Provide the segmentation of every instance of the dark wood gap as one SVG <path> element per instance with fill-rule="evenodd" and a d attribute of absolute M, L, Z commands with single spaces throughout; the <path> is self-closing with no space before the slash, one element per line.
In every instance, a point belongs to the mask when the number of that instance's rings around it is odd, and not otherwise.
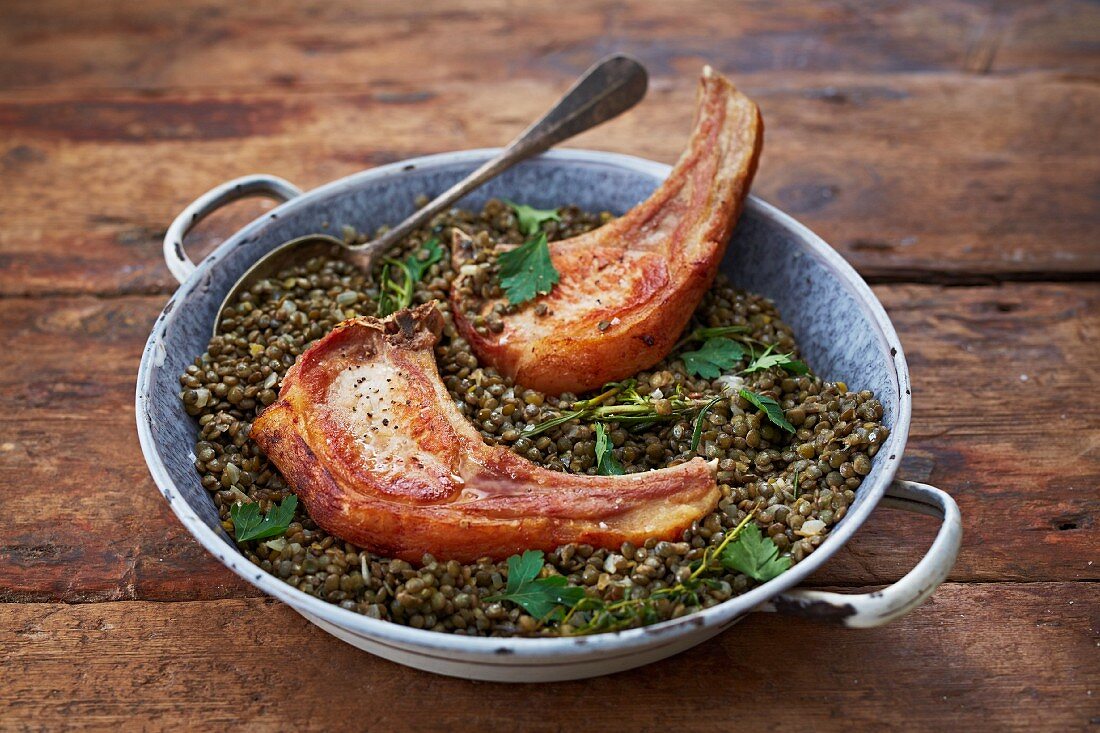
<path fill-rule="evenodd" d="M 922 271 L 900 271 L 896 273 L 878 273 L 862 276 L 869 285 L 925 285 L 949 287 L 976 287 L 999 286 L 1007 283 L 1052 284 L 1100 282 L 1100 270 L 1085 270 L 1078 272 L 1067 271 L 1061 272 L 1042 271 L 1028 272 L 977 273 Z"/>
<path fill-rule="evenodd" d="M 250 587 L 251 592 L 202 597 L 182 595 L 178 598 L 152 597 L 139 596 L 127 598 L 113 598 L 103 597 L 82 599 L 75 597 L 50 597 L 32 594 L 9 594 L 0 588 L 0 606 L 11 605 L 47 604 L 69 606 L 79 606 L 109 603 L 146 603 L 167 604 L 190 603 L 216 603 L 233 600 L 263 599 L 275 603 L 282 603 L 278 599 Z M 1100 583 L 1100 579 L 1094 578 L 1069 579 L 1052 577 L 1038 577 L 1025 579 L 995 578 L 968 578 L 958 579 L 950 578 L 944 581 L 944 585 L 967 586 L 984 586 L 1003 585 L 1026 586 L 1051 583 L 1094 584 Z M 832 581 L 816 583 L 811 579 L 795 588 L 819 591 L 833 591 L 853 595 L 871 592 L 889 587 L 890 583 L 877 583 L 867 584 Z"/>
<path fill-rule="evenodd" d="M 1077 272 L 1050 272 L 986 273 L 969 274 L 945 272 L 930 272 L 922 274 L 908 273 L 895 276 L 888 274 L 862 275 L 867 285 L 913 285 L 938 286 L 946 288 L 965 287 L 997 287 L 1009 283 L 1050 284 L 1100 283 L 1100 271 L 1089 271 Z M 87 297 L 102 300 L 115 300 L 133 297 L 151 297 L 156 296 L 169 297 L 176 291 L 162 288 L 137 288 L 112 291 L 83 291 L 72 289 L 63 289 L 33 292 L 0 292 L 0 300 L 38 300 Z"/>

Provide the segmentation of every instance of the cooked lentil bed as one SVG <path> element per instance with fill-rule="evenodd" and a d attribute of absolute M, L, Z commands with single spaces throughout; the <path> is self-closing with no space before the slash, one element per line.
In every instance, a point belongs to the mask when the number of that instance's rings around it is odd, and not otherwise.
<path fill-rule="evenodd" d="M 793 436 L 777 428 L 735 393 L 718 402 L 707 414 L 698 451 L 691 451 L 692 417 L 633 431 L 609 425 L 614 454 L 628 473 L 679 464 L 699 454 L 717 461 L 722 500 L 674 542 L 653 540 L 611 548 L 567 544 L 548 554 L 543 573 L 558 573 L 604 600 L 645 597 L 687 577 L 707 546 L 715 545 L 750 511 L 763 531 L 794 564 L 811 554 L 848 509 L 888 431 L 882 423 L 883 408 L 870 391 L 851 392 L 846 385 L 774 369 L 743 376 L 745 388 L 777 398 L 797 431 Z M 336 257 L 312 259 L 255 285 L 224 313 L 219 333 L 180 378 L 182 404 L 200 425 L 194 465 L 218 508 L 224 529 L 232 536 L 231 505 L 255 500 L 265 512 L 292 492 L 248 435 L 252 419 L 277 398 L 280 378 L 301 352 L 345 318 L 375 314 L 377 289 L 363 272 Z M 486 559 L 468 564 L 425 556 L 420 566 L 374 555 L 324 532 L 300 507 L 284 537 L 238 544 L 253 563 L 306 593 L 366 615 L 414 627 L 468 635 L 553 635 L 573 633 L 572 625 L 542 624 L 511 603 L 482 601 L 504 589 L 508 563 Z M 441 376 L 462 413 L 478 427 L 486 441 L 502 445 L 551 470 L 595 474 L 595 427 L 573 421 L 531 438 L 521 436 L 521 428 L 555 416 L 579 397 L 575 395 L 550 396 L 516 385 L 480 363 L 453 326 L 447 294 L 455 273 L 447 257 L 431 266 L 415 289 L 414 304 L 437 300 L 447 322 L 436 352 Z M 793 335 L 768 299 L 735 289 L 721 275 L 700 304 L 689 327 L 744 326 L 743 336 L 781 352 L 799 352 Z M 478 266 L 492 268 L 489 252 L 495 243 L 523 241 L 511 208 L 494 199 L 480 212 L 450 210 L 404 242 L 398 257 L 417 251 L 433 235 L 448 243 L 452 226 L 474 237 Z M 639 393 L 669 395 L 678 385 L 687 395 L 707 397 L 722 394 L 723 383 L 688 376 L 675 352 L 658 365 L 636 375 Z M 665 600 L 656 603 L 656 619 L 674 618 L 727 600 L 755 584 L 741 573 L 715 571 L 714 583 L 699 589 L 697 606 Z M 612 217 L 563 207 L 560 221 L 543 224 L 550 240 L 569 237 L 597 227 Z M 345 227 L 344 239 L 365 241 L 365 236 Z"/>

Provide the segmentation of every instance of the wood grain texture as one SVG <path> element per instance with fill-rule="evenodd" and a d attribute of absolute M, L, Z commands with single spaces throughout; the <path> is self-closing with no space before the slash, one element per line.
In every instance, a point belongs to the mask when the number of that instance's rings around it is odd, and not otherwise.
<path fill-rule="evenodd" d="M 719 637 L 660 664 L 592 680 L 544 685 L 502 685 L 438 677 L 388 663 L 331 638 L 282 604 L 262 599 L 163 604 L 142 602 L 65 605 L 48 604 L 0 605 L 0 687 L 6 700 L 5 724 L 14 728 L 107 728 L 119 725 L 167 728 L 278 730 L 332 730 L 353 727 L 371 731 L 506 730 L 557 731 L 574 729 L 651 731 L 688 730 L 1085 730 L 1100 717 L 1099 585 L 1079 583 L 943 585 L 926 605 L 888 626 L 869 630 L 842 630 L 802 620 L 755 613 Z"/>
<path fill-rule="evenodd" d="M 770 70 L 892 72 L 964 71 L 983 74 L 1050 69 L 1086 75 L 1100 70 L 1093 30 L 1100 18 L 1096 5 L 1083 0 L 1036 3 L 942 0 L 930 3 L 853 3 L 837 0 L 788 2 L 692 0 L 670 4 L 593 0 L 541 3 L 482 0 L 416 4 L 391 0 L 366 3 L 278 0 L 258 6 L 212 0 L 184 3 L 161 0 L 74 3 L 69 0 L 6 3 L 0 13 L 0 88 L 140 89 L 278 86 L 287 90 L 318 85 L 355 85 L 365 78 L 384 80 L 394 86 L 474 79 L 495 83 L 508 78 L 565 80 L 576 75 L 597 57 L 615 49 L 636 54 L 659 76 L 690 74 L 705 60 L 741 73 Z"/>
<path fill-rule="evenodd" d="M 794 215 L 823 236 L 871 280 L 925 279 L 972 282 L 1000 279 L 1076 279 L 1100 276 L 1100 251 L 1093 235 L 1100 223 L 1100 182 L 1095 169 L 1100 143 L 1090 132 L 1100 109 L 1100 87 L 1086 82 L 1040 77 L 1017 80 L 959 77 L 762 75 L 736 79 L 762 106 L 767 128 L 765 150 L 753 192 Z M 190 93 L 150 98 L 141 96 L 61 98 L 28 93 L 0 95 L 0 166 L 15 184 L 0 202 L 0 294 L 163 293 L 175 287 L 162 262 L 159 245 L 169 221 L 191 200 L 217 183 L 252 171 L 280 174 L 307 189 L 358 170 L 424 153 L 501 144 L 549 105 L 564 86 L 515 81 L 497 85 L 447 85 L 429 99 L 389 100 L 379 91 L 284 96 L 280 93 Z M 647 102 L 623 118 L 577 138 L 571 145 L 629 153 L 672 163 L 687 137 L 694 84 L 686 77 L 651 91 Z M 199 230 L 190 247 L 198 256 L 259 212 L 259 204 L 243 202 Z"/>
<path fill-rule="evenodd" d="M 369 729 L 688 730 L 1080 730 L 1100 727 L 1100 536 L 1100 421 L 1097 416 L 1100 279 L 1100 136 L 1100 6 L 1090 0 L 873 2 L 838 0 L 529 1 L 275 0 L 261 4 L 202 0 L 12 0 L 0 4 L 0 330 L 0 660 L 0 729 L 127 728 Z M 135 368 L 149 327 L 173 286 L 160 258 L 160 239 L 172 217 L 194 197 L 223 180 L 252 171 L 279 174 L 308 189 L 340 176 L 413 155 L 502 143 L 542 111 L 594 60 L 615 50 L 638 56 L 652 72 L 649 97 L 638 110 L 571 143 L 672 162 L 688 131 L 694 77 L 704 62 L 729 73 L 763 108 L 768 137 L 755 191 L 819 232 L 874 283 L 900 332 L 914 376 L 915 415 L 902 475 L 942 486 L 958 498 L 965 524 L 964 547 L 950 582 L 914 613 L 882 629 L 846 632 L 787 618 L 755 614 L 721 637 L 662 665 L 583 683 L 511 688 L 434 677 L 386 663 L 338 642 L 223 569 L 180 526 L 151 482 L 137 446 L 132 409 Z M 934 521 L 880 511 L 811 584 L 859 589 L 897 579 L 916 561 L 933 537 Z M 189 247 L 200 255 L 267 206 L 240 202 L 199 227 Z"/>
<path fill-rule="evenodd" d="M 962 581 L 1100 579 L 1099 420 L 1088 396 L 1100 390 L 1097 372 L 1080 366 L 1100 338 L 1100 285 L 1013 284 L 997 288 L 946 288 L 930 286 L 880 286 L 876 289 L 898 327 L 913 373 L 915 414 L 902 476 L 942 486 L 958 500 L 965 522 L 964 548 L 951 578 Z M 0 356 L 0 399 L 10 408 L 0 419 L 0 482 L 17 490 L 0 492 L 0 513 L 7 518 L 0 540 L 0 600 L 18 601 L 222 598 L 256 593 L 210 558 L 182 529 L 151 482 L 137 444 L 132 407 L 134 375 L 147 332 L 162 303 L 156 296 L 102 299 L 0 299 L 0 322 L 8 348 Z M 934 522 L 886 510 L 877 514 L 812 583 L 854 586 L 896 580 L 914 564 L 932 540 Z"/>
<path fill-rule="evenodd" d="M 226 570 L 187 534 L 155 488 L 142 459 L 134 425 L 133 396 L 137 363 L 158 308 L 156 299 L 83 299 L 71 300 L 0 300 L 0 312 L 9 319 L 2 329 L 11 347 L 0 356 L 0 398 L 13 405 L 0 418 L 0 482 L 9 489 L 0 493 L 0 514 L 10 519 L 0 533 L 0 601 L 58 598 L 73 602 L 136 598 L 197 598 L 249 593 L 249 587 Z"/>

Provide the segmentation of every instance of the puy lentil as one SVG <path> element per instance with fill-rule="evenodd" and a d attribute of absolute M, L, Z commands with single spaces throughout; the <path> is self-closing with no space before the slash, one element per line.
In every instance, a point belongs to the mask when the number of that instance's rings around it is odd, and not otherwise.
<path fill-rule="evenodd" d="M 628 586 L 633 597 L 643 597 L 689 577 L 705 546 L 717 544 L 751 510 L 758 525 L 794 563 L 816 550 L 829 528 L 844 517 L 888 432 L 881 405 L 870 391 L 850 392 L 846 385 L 772 369 L 744 376 L 746 388 L 778 398 L 797 431 L 793 436 L 778 430 L 740 398 L 719 401 L 706 418 L 699 453 L 718 461 L 720 504 L 674 542 L 650 538 L 639 546 L 627 543 L 614 550 L 569 544 L 547 554 L 543 574 L 559 574 L 607 600 L 620 599 Z M 224 312 L 218 335 L 180 378 L 182 405 L 199 423 L 194 466 L 213 499 L 225 529 L 232 532 L 229 510 L 238 501 L 256 501 L 264 512 L 291 493 L 283 478 L 247 435 L 253 418 L 276 399 L 281 377 L 305 349 L 345 318 L 374 314 L 378 290 L 364 272 L 337 258 L 315 257 L 254 285 Z M 284 538 L 239 543 L 247 558 L 298 589 L 373 618 L 463 635 L 555 635 L 571 629 L 547 626 L 510 604 L 484 602 L 503 587 L 508 563 L 486 559 L 468 564 L 425 557 L 419 568 L 401 560 L 379 557 L 324 533 L 300 507 Z M 486 442 L 503 445 L 550 470 L 596 474 L 592 426 L 567 423 L 534 438 L 522 437 L 522 428 L 551 417 L 578 397 L 546 395 L 513 383 L 480 362 L 454 327 L 448 290 L 457 273 L 449 256 L 430 267 L 415 288 L 413 303 L 438 301 L 446 323 L 436 354 L 441 377 L 460 410 L 477 426 Z M 416 253 L 431 236 L 450 241 L 452 227 L 460 228 L 474 239 L 469 261 L 480 298 L 497 295 L 492 250 L 498 242 L 520 242 L 524 237 L 509 206 L 491 199 L 481 212 L 451 210 L 405 240 L 394 257 Z M 690 327 L 746 326 L 745 337 L 782 353 L 799 351 L 793 335 L 768 299 L 734 289 L 721 275 L 700 303 Z M 617 457 L 628 474 L 689 461 L 693 423 L 681 420 L 633 431 L 611 424 L 608 432 Z M 688 375 L 676 355 L 636 375 L 638 392 L 655 398 L 658 413 L 668 409 L 667 396 L 677 388 L 703 397 L 719 395 L 721 384 Z M 755 582 L 739 573 L 724 573 L 701 593 L 698 607 L 664 601 L 655 605 L 660 619 L 674 618 L 749 590 Z M 612 219 L 563 206 L 560 221 L 543 225 L 550 241 L 578 235 Z M 481 328 L 499 329 L 501 311 L 481 323 Z M 344 226 L 344 239 L 361 242 L 368 237 Z M 550 315 L 544 303 L 538 303 L 539 315 Z"/>

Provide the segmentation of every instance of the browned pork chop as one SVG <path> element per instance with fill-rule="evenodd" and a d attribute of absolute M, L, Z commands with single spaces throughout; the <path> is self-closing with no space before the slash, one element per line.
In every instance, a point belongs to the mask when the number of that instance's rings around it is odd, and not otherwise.
<path fill-rule="evenodd" d="M 459 412 L 438 374 L 433 351 L 442 327 L 442 316 L 432 303 L 379 320 L 365 316 L 344 322 L 302 354 L 283 380 L 279 399 L 255 421 L 250 434 L 293 486 L 314 521 L 331 534 L 385 556 L 417 561 L 425 554 L 467 562 L 486 556 L 500 558 L 529 549 L 549 550 L 572 541 L 610 548 L 628 540 L 639 544 L 651 537 L 672 539 L 715 506 L 720 496 L 712 466 L 698 458 L 675 467 L 621 476 L 574 475 L 546 470 L 502 447 L 487 445 L 478 432 Z"/>
<path fill-rule="evenodd" d="M 588 233 L 550 244 L 551 258 L 561 278 L 551 292 L 508 313 L 505 302 L 461 294 L 461 277 L 452 288 L 455 322 L 480 359 L 523 386 L 553 394 L 582 392 L 637 373 L 667 357 L 714 277 L 752 181 L 763 140 L 763 125 L 756 105 L 727 80 L 707 67 L 702 74 L 695 124 L 688 146 L 668 178 L 649 198 L 618 219 Z M 474 327 L 475 318 L 502 313 L 503 331 Z"/>

